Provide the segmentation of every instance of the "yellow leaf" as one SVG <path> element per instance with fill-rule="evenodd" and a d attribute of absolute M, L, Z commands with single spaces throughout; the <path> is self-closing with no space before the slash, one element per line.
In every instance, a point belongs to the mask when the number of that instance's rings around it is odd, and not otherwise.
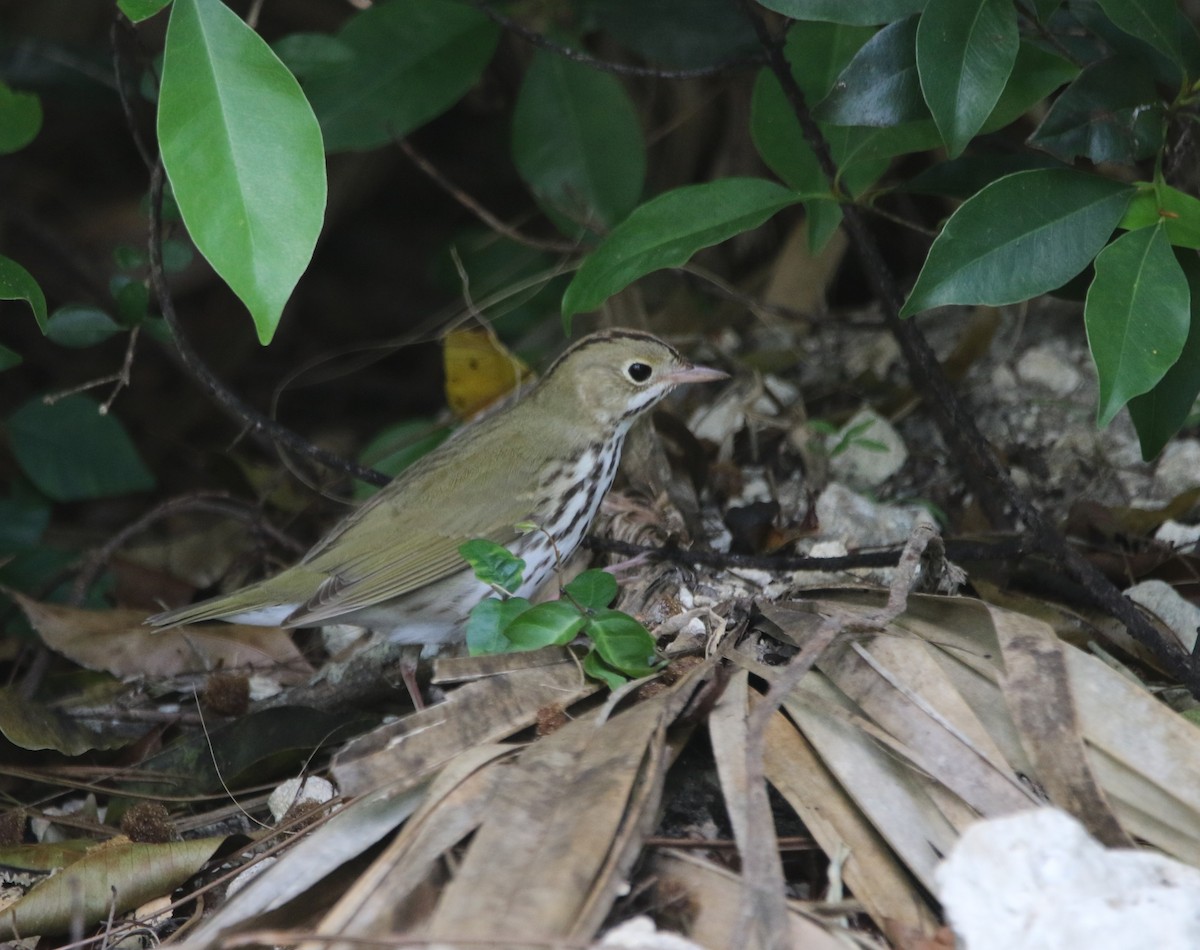
<path fill-rule="evenodd" d="M 507 349 L 490 329 L 484 328 L 455 329 L 447 333 L 443 341 L 446 397 L 451 410 L 461 419 L 468 419 L 514 390 L 531 375 L 531 370 L 521 359 Z"/>

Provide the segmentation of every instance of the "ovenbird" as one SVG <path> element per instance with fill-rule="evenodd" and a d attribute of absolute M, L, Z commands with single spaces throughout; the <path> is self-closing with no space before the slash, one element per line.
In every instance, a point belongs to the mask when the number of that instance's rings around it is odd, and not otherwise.
<path fill-rule="evenodd" d="M 506 547 L 527 563 L 517 596 L 529 596 L 576 550 L 614 479 L 624 439 L 634 421 L 680 384 L 716 380 L 728 374 L 688 362 L 673 347 L 648 334 L 625 329 L 590 334 L 565 351 L 523 400 L 467 428 L 418 461 L 333 528 L 298 563 L 279 574 L 226 595 L 151 616 L 146 623 L 163 626 L 218 619 L 250 624 L 301 627 L 336 621 L 371 628 L 400 643 L 438 644 L 462 639 L 466 615 L 492 590 L 476 578 L 459 553 L 461 543 L 483 537 Z"/>

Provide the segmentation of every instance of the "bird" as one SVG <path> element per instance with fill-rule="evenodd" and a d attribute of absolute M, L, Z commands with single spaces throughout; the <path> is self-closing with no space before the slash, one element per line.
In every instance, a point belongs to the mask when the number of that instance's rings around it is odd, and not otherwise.
<path fill-rule="evenodd" d="M 399 644 L 421 644 L 428 649 L 464 640 L 466 620 L 473 606 L 495 592 L 475 575 L 458 551 L 463 543 L 480 537 L 504 546 L 527 564 L 516 596 L 527 597 L 539 589 L 579 546 L 616 474 L 624 440 L 634 422 L 680 385 L 721 380 L 729 374 L 690 362 L 672 346 L 650 334 L 625 328 L 593 332 L 565 350 L 523 399 L 468 426 L 408 468 L 330 530 L 293 567 L 235 591 L 147 617 L 146 623 L 161 628 L 214 620 L 291 628 L 337 623 L 368 628 Z"/>

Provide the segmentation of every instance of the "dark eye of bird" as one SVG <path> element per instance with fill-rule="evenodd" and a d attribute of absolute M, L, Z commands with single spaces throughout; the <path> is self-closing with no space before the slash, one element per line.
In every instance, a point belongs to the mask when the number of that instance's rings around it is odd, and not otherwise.
<path fill-rule="evenodd" d="M 652 369 L 649 365 L 639 362 L 634 362 L 629 365 L 627 369 L 628 376 L 634 381 L 639 383 L 647 381 L 652 373 Z"/>

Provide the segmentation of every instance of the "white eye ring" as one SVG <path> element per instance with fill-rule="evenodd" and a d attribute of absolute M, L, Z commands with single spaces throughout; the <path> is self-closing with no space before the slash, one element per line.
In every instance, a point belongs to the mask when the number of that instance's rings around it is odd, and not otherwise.
<path fill-rule="evenodd" d="M 630 363 L 626 369 L 627 376 L 633 381 L 637 383 L 644 383 L 652 376 L 652 368 L 647 364 L 639 361 Z"/>

